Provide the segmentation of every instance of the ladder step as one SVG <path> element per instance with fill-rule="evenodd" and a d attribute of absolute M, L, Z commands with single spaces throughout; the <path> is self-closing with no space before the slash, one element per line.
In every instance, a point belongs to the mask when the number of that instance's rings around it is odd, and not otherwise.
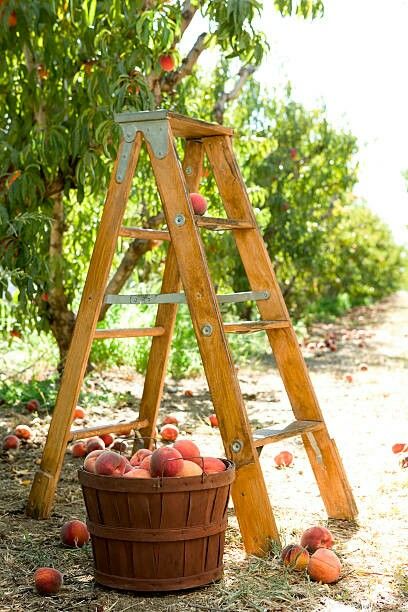
<path fill-rule="evenodd" d="M 253 223 L 250 221 L 235 219 L 216 218 L 208 217 L 203 217 L 195 214 L 196 225 L 200 227 L 211 230 L 244 229 L 253 229 L 254 227 Z"/>
<path fill-rule="evenodd" d="M 154 336 L 159 336 L 163 335 L 165 331 L 164 328 L 159 326 L 160 327 L 142 328 L 134 328 L 100 329 L 95 330 L 94 339 L 121 338 L 139 337 Z"/>
<path fill-rule="evenodd" d="M 94 436 L 98 436 L 109 433 L 114 433 L 119 435 L 126 434 L 133 430 L 136 431 L 145 427 L 148 425 L 148 419 L 140 420 L 125 423 L 119 423 L 103 425 L 95 425 L 90 427 L 74 429 L 70 431 L 69 441 L 73 441 Z"/>
<path fill-rule="evenodd" d="M 104 304 L 161 304 L 174 303 L 183 304 L 187 303 L 185 293 L 165 293 L 163 294 L 149 294 L 127 295 L 105 294 Z M 270 295 L 268 291 L 248 291 L 229 294 L 219 294 L 216 296 L 218 303 L 236 303 L 248 301 L 259 301 L 268 299 Z"/>
<path fill-rule="evenodd" d="M 270 320 L 268 321 L 244 321 L 236 323 L 224 323 L 224 329 L 225 333 L 249 333 L 271 329 L 275 329 L 286 328 L 290 325 L 289 321 L 285 320 Z"/>
<path fill-rule="evenodd" d="M 119 231 L 119 236 L 124 237 L 139 239 L 150 240 L 170 240 L 170 233 L 166 230 L 160 230 L 122 226 Z"/>
<path fill-rule="evenodd" d="M 253 433 L 253 438 L 255 447 L 262 447 L 268 444 L 282 440 L 290 437 L 320 430 L 324 428 L 324 424 L 320 421 L 299 420 L 291 423 L 283 429 L 273 429 L 269 427 L 263 429 L 257 430 Z"/>

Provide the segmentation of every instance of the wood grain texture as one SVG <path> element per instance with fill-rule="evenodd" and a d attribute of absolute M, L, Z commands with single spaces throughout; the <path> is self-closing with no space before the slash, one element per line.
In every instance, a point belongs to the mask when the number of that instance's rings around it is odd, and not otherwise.
<path fill-rule="evenodd" d="M 101 329 L 95 330 L 94 335 L 94 339 L 119 338 L 146 337 L 153 336 L 159 336 L 164 335 L 165 331 L 163 327 L 151 327 L 149 328 L 125 328 Z"/>
<path fill-rule="evenodd" d="M 323 428 L 324 424 L 320 422 L 310 421 L 295 421 L 284 428 L 278 429 L 275 427 L 267 427 L 255 431 L 253 435 L 254 443 L 257 448 L 272 443 L 309 432 L 313 432 Z"/>
<path fill-rule="evenodd" d="M 137 420 L 126 423 L 116 423 L 100 425 L 96 425 L 84 428 L 78 428 L 70 430 L 69 441 L 73 441 L 94 436 L 100 436 L 104 434 L 113 433 L 118 435 L 127 434 L 132 431 L 136 431 L 148 425 L 147 420 Z"/>
<path fill-rule="evenodd" d="M 242 534 L 246 550 L 251 553 L 262 554 L 267 550 L 271 538 L 280 541 L 270 504 L 257 453 L 252 440 L 252 434 L 228 345 L 214 289 L 210 279 L 205 254 L 188 194 L 188 189 L 175 152 L 171 131 L 169 137 L 169 152 L 165 160 L 159 160 L 149 151 L 151 160 L 176 256 L 179 269 L 204 367 L 226 454 L 236 465 L 237 475 L 232 494 L 236 507 L 238 519 L 243 526 Z M 245 472 L 250 472 L 250 479 L 241 476 L 240 471 L 245 465 Z M 211 326 L 211 335 L 203 335 L 202 328 Z M 176 221 L 179 215 L 183 215 L 185 223 L 179 226 Z M 238 443 L 239 450 L 233 452 L 234 441 Z M 140 417 L 148 415 L 141 412 Z"/>
<path fill-rule="evenodd" d="M 168 230 L 158 230 L 146 228 L 139 228 L 127 226 L 122 226 L 119 232 L 119 236 L 131 238 L 136 239 L 166 241 L 170 240 L 170 236 Z"/>
<path fill-rule="evenodd" d="M 92 256 L 74 330 L 70 348 L 68 352 L 59 390 L 42 457 L 39 471 L 34 478 L 26 509 L 28 515 L 37 518 L 47 518 L 51 512 L 55 493 L 69 437 L 73 415 L 78 399 L 102 303 L 116 244 L 140 151 L 141 139 L 139 134 L 134 141 L 125 177 L 122 183 L 116 183 L 116 170 L 123 144 L 121 145 L 113 171 Z"/>

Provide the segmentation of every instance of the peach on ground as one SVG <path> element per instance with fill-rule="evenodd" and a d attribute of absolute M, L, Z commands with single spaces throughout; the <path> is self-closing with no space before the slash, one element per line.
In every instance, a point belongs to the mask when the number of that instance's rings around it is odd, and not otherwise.
<path fill-rule="evenodd" d="M 46 567 L 40 567 L 35 571 L 34 575 L 34 579 L 35 587 L 37 591 L 40 595 L 53 595 L 58 593 L 63 583 L 63 577 L 62 573 L 58 570 L 54 568 Z"/>
<path fill-rule="evenodd" d="M 293 460 L 293 454 L 288 451 L 285 450 L 280 452 L 274 457 L 274 461 L 277 467 L 288 467 L 292 464 Z"/>
<path fill-rule="evenodd" d="M 71 450 L 72 456 L 76 458 L 80 457 L 84 457 L 87 455 L 87 451 L 86 444 L 84 441 L 77 441 L 72 445 Z"/>
<path fill-rule="evenodd" d="M 95 465 L 95 473 L 100 475 L 111 476 L 122 476 L 125 472 L 126 468 L 127 460 L 124 456 L 116 452 L 109 450 L 105 450 L 96 458 Z"/>
<path fill-rule="evenodd" d="M 138 449 L 131 458 L 129 463 L 133 466 L 140 466 L 140 465 L 144 458 L 151 455 L 152 453 L 153 452 L 149 449 L 143 448 L 142 449 Z"/>
<path fill-rule="evenodd" d="M 105 434 L 101 434 L 99 437 L 104 441 L 105 445 L 105 447 L 112 445 L 115 439 L 115 435 L 111 433 L 107 433 Z"/>
<path fill-rule="evenodd" d="M 180 452 L 184 459 L 188 459 L 199 458 L 201 457 L 201 453 L 199 448 L 196 443 L 191 440 L 187 439 L 177 439 L 173 446 L 175 448 Z"/>
<path fill-rule="evenodd" d="M 73 418 L 76 419 L 84 419 L 86 415 L 85 409 L 79 406 L 76 406 L 76 407 L 74 410 Z"/>
<path fill-rule="evenodd" d="M 15 429 L 15 434 L 18 438 L 27 440 L 31 438 L 32 436 L 32 431 L 30 427 L 26 425 L 22 424 L 21 425 L 17 425 Z"/>
<path fill-rule="evenodd" d="M 124 478 L 151 478 L 151 475 L 149 471 L 145 469 L 138 467 L 137 467 L 124 474 Z"/>
<path fill-rule="evenodd" d="M 105 444 L 102 439 L 98 436 L 93 436 L 89 438 L 88 439 L 86 443 L 87 453 L 89 453 L 95 450 L 104 450 L 105 448 Z"/>
<path fill-rule="evenodd" d="M 10 435 L 6 435 L 3 439 L 3 449 L 5 450 L 18 449 L 20 445 L 20 440 L 17 436 L 13 434 L 8 434 Z"/>
<path fill-rule="evenodd" d="M 113 443 L 111 447 L 112 449 L 121 453 L 126 452 L 128 448 L 128 445 L 126 441 L 122 439 L 117 438 Z"/>
<path fill-rule="evenodd" d="M 333 537 L 330 531 L 326 528 L 322 526 L 314 526 L 309 528 L 302 533 L 300 544 L 305 548 L 311 553 L 314 553 L 317 549 L 322 548 L 331 548 L 333 545 Z"/>
<path fill-rule="evenodd" d="M 96 460 L 100 454 L 104 452 L 104 449 L 99 449 L 92 451 L 86 456 L 83 467 L 86 471 L 90 472 L 95 473 L 95 464 Z"/>
<path fill-rule="evenodd" d="M 397 443 L 392 446 L 392 452 L 395 454 L 397 454 L 408 451 L 408 443 Z"/>
<path fill-rule="evenodd" d="M 341 564 L 339 559 L 333 551 L 326 548 L 320 548 L 311 555 L 307 569 L 308 573 L 313 580 L 327 584 L 335 582 L 339 579 L 341 570 Z"/>
<path fill-rule="evenodd" d="M 283 563 L 285 566 L 298 571 L 302 571 L 307 568 L 309 561 L 310 556 L 308 551 L 303 547 L 297 544 L 292 544 L 285 547 L 282 551 L 281 556 Z"/>
<path fill-rule="evenodd" d="M 175 415 L 169 414 L 165 416 L 162 421 L 162 425 L 171 424 L 173 424 L 177 426 L 179 424 L 179 420 L 178 419 Z"/>
<path fill-rule="evenodd" d="M 40 404 L 38 400 L 36 399 L 30 399 L 26 404 L 26 409 L 31 412 L 37 411 L 40 407 Z"/>
<path fill-rule="evenodd" d="M 177 426 L 173 424 L 166 424 L 161 428 L 160 432 L 160 436 L 162 440 L 167 441 L 172 441 L 176 440 L 179 434 L 179 430 Z"/>
<path fill-rule="evenodd" d="M 216 414 L 212 414 L 208 417 L 209 419 L 209 420 L 211 427 L 217 427 L 219 426 L 218 422 L 218 418 L 217 418 Z"/>
<path fill-rule="evenodd" d="M 77 519 L 73 519 L 64 523 L 61 529 L 60 535 L 62 543 L 66 546 L 74 548 L 79 548 L 83 546 L 89 542 L 90 536 L 88 529 L 85 523 Z"/>
<path fill-rule="evenodd" d="M 150 457 L 150 472 L 153 477 L 159 476 L 168 477 L 177 476 L 180 471 L 182 470 L 183 458 L 180 452 L 172 446 L 164 446 L 155 450 Z"/>

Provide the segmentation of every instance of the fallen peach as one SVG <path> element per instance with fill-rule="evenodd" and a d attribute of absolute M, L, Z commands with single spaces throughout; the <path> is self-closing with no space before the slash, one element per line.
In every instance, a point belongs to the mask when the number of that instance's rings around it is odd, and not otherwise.
<path fill-rule="evenodd" d="M 105 450 L 96 458 L 95 465 L 95 473 L 100 475 L 111 476 L 121 476 L 125 473 L 127 461 L 124 456 L 116 452 L 109 450 Z"/>
<path fill-rule="evenodd" d="M 404 443 L 397 443 L 392 446 L 392 451 L 394 454 L 398 454 L 404 452 L 406 452 L 408 449 L 408 444 Z"/>
<path fill-rule="evenodd" d="M 80 457 L 84 457 L 87 455 L 87 451 L 86 444 L 84 441 L 77 441 L 72 445 L 71 450 L 72 456 L 76 458 Z"/>
<path fill-rule="evenodd" d="M 217 427 L 219 426 L 218 422 L 218 418 L 217 418 L 216 414 L 212 414 L 208 417 L 209 419 L 209 421 L 212 428 Z"/>
<path fill-rule="evenodd" d="M 114 434 L 110 433 L 105 433 L 107 434 L 101 434 L 99 437 L 104 441 L 105 445 L 105 447 L 111 446 L 113 443 L 115 439 L 115 438 Z"/>
<path fill-rule="evenodd" d="M 293 460 L 293 454 L 288 451 L 281 451 L 274 457 L 274 461 L 277 467 L 281 468 L 282 467 L 288 467 L 292 464 Z"/>
<path fill-rule="evenodd" d="M 313 580 L 327 584 L 335 582 L 339 579 L 341 568 L 341 563 L 337 556 L 333 551 L 326 548 L 320 548 L 311 555 L 307 569 L 308 573 Z"/>
<path fill-rule="evenodd" d="M 298 571 L 302 571 L 307 568 L 309 561 L 310 556 L 308 551 L 303 547 L 297 544 L 293 544 L 284 548 L 281 555 L 282 561 L 284 565 L 290 568 Z"/>
<path fill-rule="evenodd" d="M 160 436 L 162 440 L 167 441 L 175 441 L 179 433 L 179 430 L 177 426 L 172 424 L 167 424 L 162 427 L 160 431 Z"/>
<path fill-rule="evenodd" d="M 30 427 L 26 425 L 22 424 L 15 427 L 15 434 L 18 438 L 27 440 L 31 438 L 32 436 L 32 431 Z"/>
<path fill-rule="evenodd" d="M 66 546 L 74 548 L 79 548 L 83 546 L 89 542 L 90 536 L 88 529 L 85 523 L 76 519 L 65 522 L 61 529 L 60 535 L 62 543 Z"/>
<path fill-rule="evenodd" d="M 177 426 L 179 424 L 179 420 L 178 419 L 175 415 L 169 415 L 171 414 L 167 415 L 163 418 L 162 425 L 171 424 L 173 424 Z"/>
<path fill-rule="evenodd" d="M 40 408 L 40 404 L 38 400 L 36 399 L 30 399 L 26 404 L 26 409 L 31 412 L 36 411 Z"/>
<path fill-rule="evenodd" d="M 111 447 L 113 451 L 114 450 L 120 453 L 123 453 L 127 451 L 128 447 L 128 445 L 126 441 L 118 438 L 113 443 Z"/>
<path fill-rule="evenodd" d="M 58 593 L 63 583 L 63 577 L 62 573 L 57 570 L 53 568 L 45 567 L 40 567 L 35 571 L 34 576 L 35 587 L 37 591 L 40 595 L 53 595 Z"/>
<path fill-rule="evenodd" d="M 89 453 L 95 450 L 104 450 L 105 448 L 105 444 L 101 438 L 97 436 L 92 436 L 94 437 L 91 437 L 87 440 L 86 445 L 87 453 Z"/>
<path fill-rule="evenodd" d="M 73 418 L 76 419 L 84 419 L 86 415 L 84 408 L 77 406 L 74 411 Z"/>
<path fill-rule="evenodd" d="M 326 528 L 322 526 L 314 526 L 309 528 L 302 534 L 300 543 L 302 547 L 306 548 L 310 553 L 314 553 L 317 549 L 324 548 L 330 549 L 333 545 L 333 537 L 330 531 Z"/>
<path fill-rule="evenodd" d="M 11 434 L 7 435 L 3 438 L 3 449 L 5 450 L 18 449 L 20 445 L 20 440 L 16 435 Z"/>

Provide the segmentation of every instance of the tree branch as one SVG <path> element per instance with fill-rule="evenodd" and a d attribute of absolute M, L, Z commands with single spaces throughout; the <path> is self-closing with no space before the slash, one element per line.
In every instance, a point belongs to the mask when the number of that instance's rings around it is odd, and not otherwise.
<path fill-rule="evenodd" d="M 249 78 L 256 70 L 255 66 L 251 65 L 245 65 L 247 66 L 242 66 L 238 73 L 238 78 L 232 90 L 228 92 L 224 91 L 219 97 L 214 107 L 214 116 L 216 120 L 220 125 L 221 123 L 222 125 L 225 111 L 225 107 L 227 103 L 237 98 L 242 89 Z"/>
<path fill-rule="evenodd" d="M 182 17 L 181 28 L 181 34 L 180 39 L 191 22 L 194 16 L 198 9 L 198 5 L 196 6 L 192 5 L 190 0 L 186 0 L 183 5 L 181 12 Z"/>
<path fill-rule="evenodd" d="M 182 79 L 191 74 L 195 64 L 197 63 L 198 59 L 202 52 L 206 47 L 207 38 L 208 34 L 204 31 L 197 39 L 194 45 L 187 55 L 183 60 L 179 69 L 164 76 L 161 80 L 161 92 L 167 92 L 173 90 L 173 88 L 179 84 Z"/>

